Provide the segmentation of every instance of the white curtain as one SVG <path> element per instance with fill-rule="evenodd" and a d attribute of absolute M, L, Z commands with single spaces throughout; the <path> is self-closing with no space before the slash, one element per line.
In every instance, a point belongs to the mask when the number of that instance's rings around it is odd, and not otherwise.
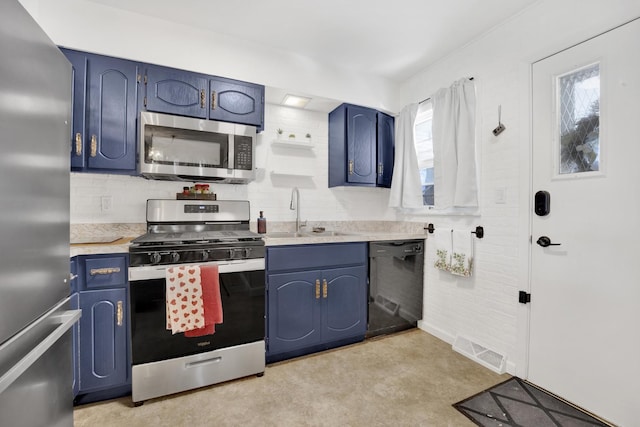
<path fill-rule="evenodd" d="M 408 104 L 401 112 L 395 122 L 395 152 L 394 165 L 389 202 L 389 207 L 409 209 L 414 208 L 419 208 L 423 206 L 422 195 L 422 190 L 417 157 L 414 142 L 414 126 L 418 108 L 418 104 Z"/>
<path fill-rule="evenodd" d="M 478 202 L 475 151 L 475 111 L 476 107 L 475 92 L 475 86 L 472 80 L 466 78 L 455 82 L 450 88 L 440 89 L 433 97 L 433 135 L 434 157 L 434 204 L 437 209 L 443 209 L 453 207 L 478 207 Z"/>

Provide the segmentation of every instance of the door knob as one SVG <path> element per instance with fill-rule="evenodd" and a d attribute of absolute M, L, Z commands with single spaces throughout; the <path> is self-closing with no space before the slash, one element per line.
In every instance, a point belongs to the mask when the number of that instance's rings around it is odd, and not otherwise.
<path fill-rule="evenodd" d="M 535 242 L 542 247 L 554 246 L 558 246 L 562 244 L 558 243 L 552 243 L 550 238 L 546 236 L 542 236 Z"/>

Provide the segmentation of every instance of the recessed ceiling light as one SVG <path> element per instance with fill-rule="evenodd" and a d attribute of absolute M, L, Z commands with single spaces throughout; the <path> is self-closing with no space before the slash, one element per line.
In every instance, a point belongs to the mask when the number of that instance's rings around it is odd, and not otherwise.
<path fill-rule="evenodd" d="M 282 102 L 283 105 L 299 108 L 304 108 L 308 103 L 311 99 L 312 98 L 303 97 L 294 95 L 286 94 Z"/>

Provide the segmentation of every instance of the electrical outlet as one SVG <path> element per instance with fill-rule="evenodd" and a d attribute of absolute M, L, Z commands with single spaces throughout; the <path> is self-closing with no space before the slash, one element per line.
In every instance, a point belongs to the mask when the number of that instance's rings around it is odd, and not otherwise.
<path fill-rule="evenodd" d="M 110 211 L 112 208 L 112 196 L 102 196 L 101 199 L 101 210 L 104 212 Z"/>

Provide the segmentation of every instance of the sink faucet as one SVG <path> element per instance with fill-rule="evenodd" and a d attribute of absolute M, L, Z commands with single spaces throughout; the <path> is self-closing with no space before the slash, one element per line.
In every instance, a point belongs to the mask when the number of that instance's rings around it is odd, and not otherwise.
<path fill-rule="evenodd" d="M 307 224 L 305 223 L 301 224 L 300 217 L 300 197 L 299 190 L 296 186 L 292 189 L 290 205 L 290 210 L 296 210 L 296 225 L 295 232 L 299 232 L 301 227 Z M 295 207 L 294 204 L 294 199 L 295 201 Z"/>

